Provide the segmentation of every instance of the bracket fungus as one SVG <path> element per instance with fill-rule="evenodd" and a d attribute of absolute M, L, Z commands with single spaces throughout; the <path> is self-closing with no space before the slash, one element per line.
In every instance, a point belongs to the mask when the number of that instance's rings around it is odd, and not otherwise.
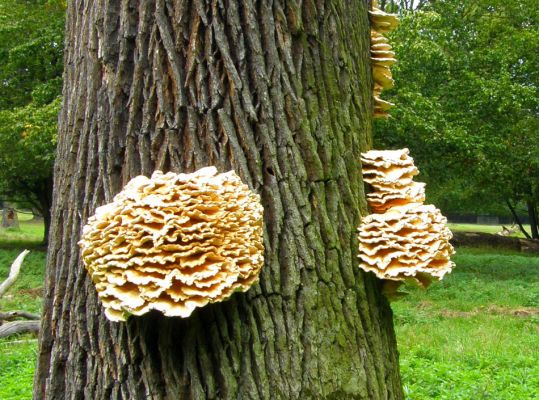
<path fill-rule="evenodd" d="M 94 284 L 109 321 L 125 321 L 129 315 L 141 315 L 151 310 L 157 310 L 168 316 L 188 317 L 197 307 L 225 300 L 235 291 L 246 291 L 256 282 L 263 263 L 263 211 L 259 196 L 251 191 L 234 172 L 220 173 L 213 167 L 207 167 L 190 174 L 182 174 L 155 172 L 152 177 L 138 176 L 130 181 L 111 203 L 99 207 L 84 228 L 80 243 L 82 260 Z"/>
<path fill-rule="evenodd" d="M 398 19 L 396 15 L 386 13 L 377 8 L 375 3 L 369 13 L 371 25 L 371 47 L 370 45 L 371 61 L 374 84 L 373 92 L 374 100 L 374 118 L 388 118 L 387 110 L 395 104 L 380 99 L 382 90 L 391 88 L 394 84 L 390 68 L 396 61 L 394 53 L 388 39 L 383 34 L 392 31 L 398 24 Z"/>
<path fill-rule="evenodd" d="M 446 224 L 447 220 L 435 206 L 422 204 L 425 200 L 424 183 L 415 182 L 412 178 L 419 173 L 407 149 L 388 151 L 370 151 L 362 154 L 364 181 L 371 185 L 373 191 L 367 195 L 367 201 L 373 213 L 364 218 L 358 230 L 360 267 L 366 271 L 374 272 L 381 279 L 396 281 L 412 281 L 424 287 L 428 286 L 433 279 L 442 279 L 445 274 L 451 271 L 454 265 L 449 258 L 455 252 L 449 241 L 452 235 Z"/>

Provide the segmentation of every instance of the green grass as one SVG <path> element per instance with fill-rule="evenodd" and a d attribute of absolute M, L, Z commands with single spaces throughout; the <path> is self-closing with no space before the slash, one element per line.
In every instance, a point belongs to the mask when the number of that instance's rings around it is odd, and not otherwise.
<path fill-rule="evenodd" d="M 40 219 L 35 219 L 32 215 L 19 213 L 18 217 L 19 219 L 19 228 L 0 228 L 0 248 L 11 248 L 15 249 L 24 248 L 38 248 L 42 246 L 44 231 L 43 221 Z"/>
<path fill-rule="evenodd" d="M 20 220 L 20 230 L 0 229 L 0 282 L 7 277 L 12 262 L 25 247 L 32 249 L 23 262 L 20 275 L 16 282 L 0 300 L 0 311 L 23 310 L 34 313 L 41 313 L 41 301 L 46 253 L 40 247 L 44 227 L 38 222 Z M 19 335 L 0 339 L 0 399 L 5 400 L 31 399 L 33 376 L 37 353 L 37 339 L 31 335 Z"/>
<path fill-rule="evenodd" d="M 449 223 L 448 225 L 451 230 L 456 231 L 479 232 L 495 234 L 502 231 L 503 228 L 502 225 L 485 225 L 475 224 L 453 223 Z M 525 237 L 519 229 L 513 234 L 509 236 L 523 238 Z M 530 225 L 523 225 L 524 229 L 530 234 Z M 506 227 L 510 227 L 507 224 Z"/>
<path fill-rule="evenodd" d="M 35 219 L 34 215 L 30 212 L 17 212 L 17 215 L 19 222 L 23 222 L 30 221 Z"/>
<path fill-rule="evenodd" d="M 401 370 L 405 392 L 408 399 L 537 399 L 539 391 L 539 358 L 537 350 L 539 346 L 539 257 L 522 256 L 518 254 L 494 254 L 484 250 L 460 249 L 454 259 L 458 267 L 442 282 L 433 284 L 427 291 L 411 288 L 407 297 L 392 304 L 401 360 Z"/>
<path fill-rule="evenodd" d="M 21 272 L 17 280 L 5 295 L 0 300 L 0 310 L 16 310 L 23 309 L 29 312 L 35 313 L 39 313 L 41 309 L 41 289 L 43 285 L 44 275 L 45 259 L 46 255 L 44 251 L 40 251 L 32 250 L 26 257 L 22 265 Z M 11 264 L 18 255 L 21 250 L 9 249 L 2 249 L 0 252 L 0 281 L 3 281 L 8 275 Z"/>
<path fill-rule="evenodd" d="M 0 399 L 5 400 L 24 400 L 32 398 L 32 385 L 36 359 L 37 355 L 37 340 L 21 336 L 19 339 L 0 339 L 0 382 L 3 382 L 0 386 Z M 32 341 L 23 342 L 20 339 Z"/>

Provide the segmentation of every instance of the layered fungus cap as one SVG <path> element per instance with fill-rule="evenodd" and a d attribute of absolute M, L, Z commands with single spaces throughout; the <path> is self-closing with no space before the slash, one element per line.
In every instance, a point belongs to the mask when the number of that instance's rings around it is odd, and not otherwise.
<path fill-rule="evenodd" d="M 92 280 L 109 319 L 115 321 L 125 320 L 130 315 L 141 315 L 151 310 L 157 310 L 168 316 L 188 317 L 196 308 L 227 299 L 234 291 L 246 291 L 256 282 L 263 264 L 263 211 L 259 196 L 251 191 L 234 172 L 220 173 L 213 167 L 207 167 L 190 174 L 182 174 L 155 172 L 151 178 L 139 176 L 131 180 L 110 204 L 99 207 L 84 228 L 80 243 L 82 260 Z"/>
<path fill-rule="evenodd" d="M 358 230 L 360 267 L 366 271 L 374 272 L 381 279 L 400 281 L 412 281 L 426 287 L 433 279 L 440 279 L 453 268 L 454 264 L 449 260 L 454 251 L 449 241 L 452 235 L 447 226 L 447 220 L 434 205 L 423 205 L 425 198 L 425 183 L 415 182 L 414 178 L 419 172 L 409 154 L 409 149 L 398 150 L 368 151 L 361 156 L 364 181 L 370 185 L 372 189 L 367 195 L 367 201 L 373 213 L 364 218 Z"/>
<path fill-rule="evenodd" d="M 381 97 L 382 90 L 393 87 L 394 82 L 390 68 L 396 61 L 394 53 L 388 39 L 383 35 L 394 29 L 398 24 L 398 19 L 396 15 L 386 13 L 377 8 L 375 4 L 369 12 L 371 27 L 371 46 L 370 50 L 372 70 L 374 83 L 373 95 L 374 97 L 374 118 L 388 118 L 387 112 L 394 104 L 384 100 Z"/>
<path fill-rule="evenodd" d="M 407 148 L 399 150 L 375 151 L 364 152 L 361 158 L 364 181 L 370 184 L 373 189 L 371 193 L 367 194 L 367 201 L 373 212 L 378 213 L 382 213 L 393 207 L 410 203 L 422 203 L 425 199 L 425 184 L 420 182 L 415 182 L 413 179 L 419 172 L 415 165 L 413 160 L 409 155 L 409 150 Z"/>
<path fill-rule="evenodd" d="M 412 281 L 422 286 L 427 286 L 433 278 L 440 280 L 452 269 L 453 265 L 449 257 L 455 252 L 449 241 L 452 235 L 446 224 L 447 220 L 435 206 L 412 203 L 407 205 L 399 206 L 392 208 L 383 214 L 372 214 L 365 217 L 359 229 L 359 255 L 361 268 L 367 271 L 373 272 L 381 279 Z"/>

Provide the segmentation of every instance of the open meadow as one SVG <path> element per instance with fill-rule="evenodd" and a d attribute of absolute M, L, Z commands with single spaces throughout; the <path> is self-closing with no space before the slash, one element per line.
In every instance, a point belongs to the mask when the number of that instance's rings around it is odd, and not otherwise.
<path fill-rule="evenodd" d="M 394 312 L 404 390 L 408 399 L 508 399 L 536 399 L 539 392 L 539 360 L 537 352 L 539 345 L 539 258 L 512 253 L 498 253 L 493 249 L 459 249 L 454 259 L 458 267 L 442 282 L 433 284 L 427 291 L 408 287 L 409 295 L 392 303 Z M 0 281 L 6 278 L 10 264 L 23 248 L 33 249 L 24 262 L 20 279 L 0 301 L 0 311 L 19 309 L 39 313 L 45 254 L 39 247 L 42 232 L 37 222 L 21 222 L 21 231 L 0 231 Z M 37 340 L 28 334 L 0 340 L 0 400 L 30 399 L 37 348 Z"/>
<path fill-rule="evenodd" d="M 11 264 L 20 252 L 26 248 L 30 250 L 23 264 L 19 278 L 6 294 L 0 300 L 0 311 L 23 310 L 33 313 L 40 313 L 44 270 L 46 254 L 41 245 L 43 234 L 43 226 L 42 221 L 29 220 L 27 214 L 19 214 L 20 229 L 6 228 L 0 228 L 0 282 L 7 277 Z M 37 339 L 31 335 L 19 335 L 0 339 L 0 399 L 5 400 L 31 399 L 32 382 L 37 350 Z"/>

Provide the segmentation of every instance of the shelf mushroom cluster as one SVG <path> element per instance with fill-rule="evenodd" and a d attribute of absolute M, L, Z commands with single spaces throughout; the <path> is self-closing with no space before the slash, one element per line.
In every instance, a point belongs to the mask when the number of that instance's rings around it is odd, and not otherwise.
<path fill-rule="evenodd" d="M 168 316 L 188 317 L 195 308 L 224 300 L 236 291 L 245 291 L 256 282 L 263 263 L 263 209 L 258 195 L 251 192 L 233 171 L 219 174 L 214 167 L 208 167 L 191 174 L 162 173 L 158 170 L 150 178 L 139 176 L 131 180 L 111 203 L 98 208 L 85 227 L 80 242 L 82 260 L 94 284 L 109 320 L 123 321 L 130 315 L 141 315 L 151 310 L 157 310 Z"/>
<path fill-rule="evenodd" d="M 396 61 L 394 53 L 388 39 L 383 35 L 394 29 L 398 24 L 398 19 L 396 15 L 386 13 L 374 6 L 369 13 L 371 24 L 371 49 L 370 47 L 374 86 L 373 92 L 374 98 L 374 118 L 387 118 L 387 112 L 393 104 L 380 98 L 382 90 L 393 87 L 394 83 L 390 68 Z"/>
<path fill-rule="evenodd" d="M 424 183 L 413 182 L 413 177 L 419 173 L 407 149 L 389 151 L 370 151 L 362 155 L 364 181 L 371 185 L 373 191 L 366 196 L 373 213 L 364 218 L 359 229 L 359 249 L 360 267 L 367 271 L 373 272 L 381 279 L 400 281 L 412 281 L 422 286 L 428 286 L 433 278 L 440 280 L 446 273 L 450 272 L 454 265 L 450 260 L 450 256 L 455 252 L 449 241 L 452 235 L 446 224 L 447 220 L 434 205 L 425 205 Z"/>

